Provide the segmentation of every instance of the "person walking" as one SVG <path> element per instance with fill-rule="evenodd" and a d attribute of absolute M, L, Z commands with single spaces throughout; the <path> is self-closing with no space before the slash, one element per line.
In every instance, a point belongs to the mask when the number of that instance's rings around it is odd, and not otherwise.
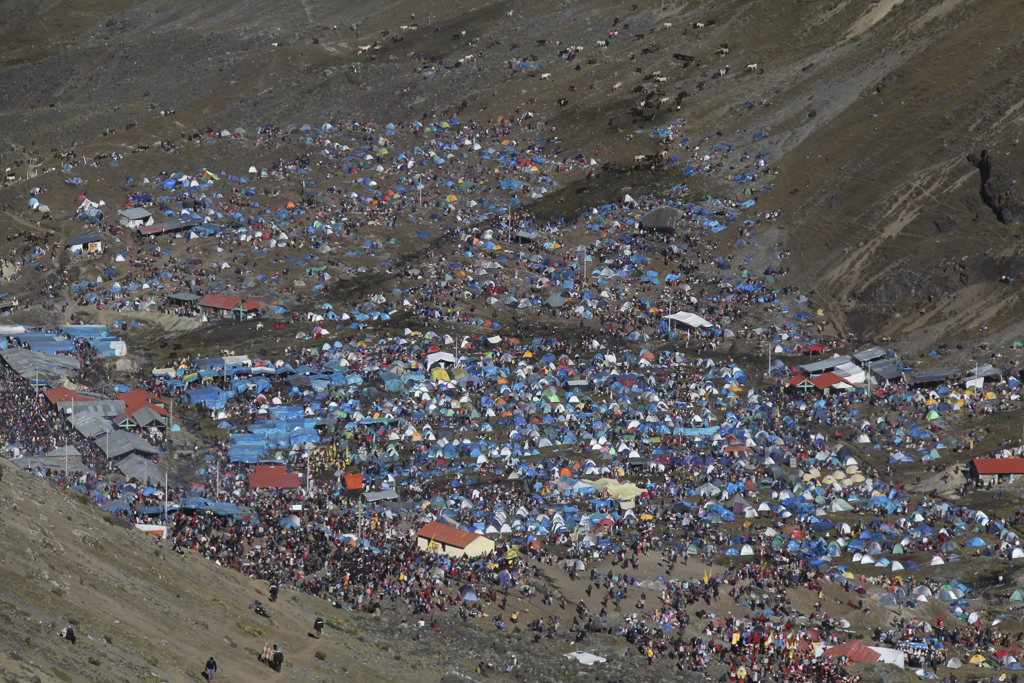
<path fill-rule="evenodd" d="M 217 663 L 212 655 L 206 663 L 205 667 L 206 677 L 207 680 L 212 682 L 215 674 L 217 670 Z"/>
<path fill-rule="evenodd" d="M 279 648 L 277 644 L 273 645 L 272 660 L 271 666 L 276 672 L 280 673 L 284 659 L 283 654 Z"/>
<path fill-rule="evenodd" d="M 322 617 L 318 616 L 314 623 L 314 629 L 316 634 L 316 638 L 320 639 L 323 631 L 324 625 L 324 621 Z"/>

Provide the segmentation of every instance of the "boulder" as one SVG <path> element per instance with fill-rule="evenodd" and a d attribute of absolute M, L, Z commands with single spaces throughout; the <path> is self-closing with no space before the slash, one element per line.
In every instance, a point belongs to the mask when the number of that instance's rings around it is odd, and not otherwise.
<path fill-rule="evenodd" d="M 659 231 L 672 232 L 684 214 L 684 212 L 673 207 L 666 206 L 655 209 L 649 212 L 642 217 L 641 222 L 645 229 Z"/>

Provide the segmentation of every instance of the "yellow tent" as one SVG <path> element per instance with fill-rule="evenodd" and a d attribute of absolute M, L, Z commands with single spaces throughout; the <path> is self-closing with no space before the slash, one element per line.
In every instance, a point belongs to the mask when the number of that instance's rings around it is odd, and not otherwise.
<path fill-rule="evenodd" d="M 629 482 L 620 483 L 613 479 L 606 478 L 602 478 L 595 481 L 590 481 L 584 480 L 584 482 L 594 486 L 595 490 L 602 493 L 608 493 L 610 497 L 620 500 L 630 500 L 643 492 L 643 489 Z"/>
<path fill-rule="evenodd" d="M 433 380 L 438 381 L 450 381 L 450 377 L 446 371 L 442 368 L 438 367 L 433 369 L 431 373 Z"/>

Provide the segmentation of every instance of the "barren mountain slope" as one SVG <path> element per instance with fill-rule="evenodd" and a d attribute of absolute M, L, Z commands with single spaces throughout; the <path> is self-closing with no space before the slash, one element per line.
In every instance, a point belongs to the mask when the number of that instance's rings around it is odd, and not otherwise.
<path fill-rule="evenodd" d="M 123 150 L 195 129 L 354 120 L 409 120 L 453 115 L 484 120 L 529 110 L 537 114 L 538 133 L 555 129 L 566 147 L 629 166 L 636 155 L 660 150 L 650 125 L 684 119 L 691 139 L 732 146 L 717 172 L 685 179 L 693 191 L 738 197 L 745 187 L 727 178 L 753 170 L 757 152 L 764 152 L 772 174 L 749 184 L 761 211 L 780 211 L 773 244 L 736 246 L 734 234 L 725 232 L 722 248 L 767 264 L 774 249 L 792 251 L 793 281 L 803 285 L 837 330 L 863 338 L 896 337 L 917 349 L 941 340 L 970 342 L 984 324 L 1008 337 L 1019 334 L 1012 315 L 1021 283 L 999 281 L 1019 274 L 1022 201 L 1014 185 L 1024 165 L 1017 142 L 1024 112 L 1024 81 L 1019 77 L 1024 20 L 1015 3 L 949 0 L 685 3 L 540 2 L 446 3 L 212 2 L 112 2 L 0 4 L 0 36 L 9 47 L 0 68 L 0 134 L 8 162 L 30 146 L 48 148 L 80 142 L 85 153 Z M 598 175 L 583 200 L 596 203 L 637 181 L 641 192 L 681 183 L 685 161 L 662 172 Z M 547 216 L 580 208 L 579 186 L 569 186 L 536 206 Z M 101 133 L 138 122 L 140 127 L 103 138 Z M 582 47 L 577 60 L 560 58 L 569 46 Z M 434 69 L 424 68 L 426 58 L 438 58 Z"/>

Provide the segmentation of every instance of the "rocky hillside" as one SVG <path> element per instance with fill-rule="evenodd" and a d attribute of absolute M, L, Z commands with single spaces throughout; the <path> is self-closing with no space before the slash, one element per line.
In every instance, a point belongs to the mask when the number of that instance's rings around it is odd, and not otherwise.
<path fill-rule="evenodd" d="M 683 163 L 660 172 L 606 173 L 545 200 L 547 214 L 578 208 L 580 190 L 588 203 L 629 190 L 651 191 L 684 181 L 695 191 L 738 196 L 744 188 L 728 178 L 751 170 L 760 151 L 771 173 L 751 183 L 760 210 L 780 213 L 771 244 L 738 246 L 734 235 L 725 232 L 722 250 L 764 262 L 765 250 L 790 251 L 793 274 L 828 316 L 830 331 L 866 338 L 896 337 L 908 350 L 977 342 L 983 332 L 1016 339 L 1023 331 L 1012 312 L 1019 303 L 1024 202 L 1015 184 L 1024 169 L 1020 140 L 1024 82 L 1019 75 L 1024 19 L 1013 2 L 962 0 L 751 2 L 549 2 L 339 3 L 324 0 L 228 2 L 99 0 L 82 4 L 0 2 L 0 36 L 7 47 L 0 69 L 0 139 L 4 166 L 29 152 L 80 143 L 84 152 L 122 151 L 192 130 L 362 120 L 405 120 L 454 115 L 478 120 L 532 110 L 539 131 L 556 130 L 568 148 L 592 149 L 601 161 L 629 166 L 638 155 L 659 151 L 650 126 L 685 119 L 687 135 L 732 149 L 715 157 L 716 172 L 683 179 Z M 581 48 L 573 61 L 562 57 L 570 47 Z"/>

